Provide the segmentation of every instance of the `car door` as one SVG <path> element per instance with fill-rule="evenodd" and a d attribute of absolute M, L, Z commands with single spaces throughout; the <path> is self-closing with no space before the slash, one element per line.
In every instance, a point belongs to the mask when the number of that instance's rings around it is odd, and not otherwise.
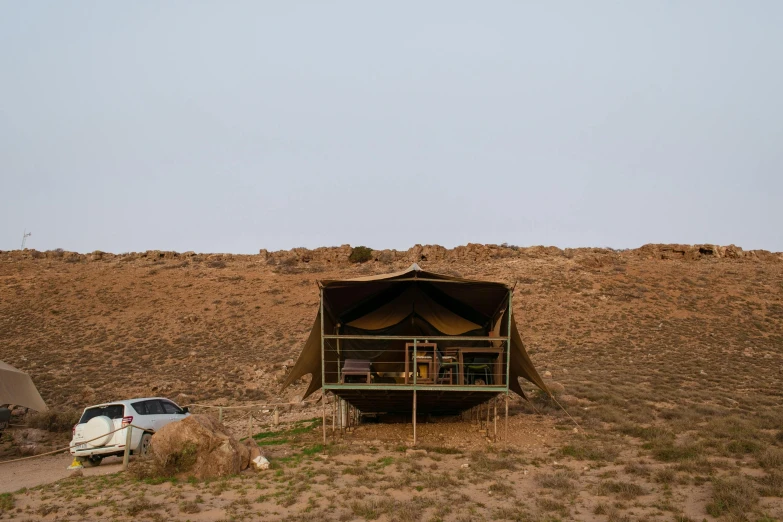
<path fill-rule="evenodd" d="M 182 420 L 186 415 L 184 411 L 172 402 L 161 398 L 161 403 L 163 407 L 165 414 L 166 423 L 176 421 Z"/>
<path fill-rule="evenodd" d="M 157 431 L 163 427 L 168 421 L 166 418 L 167 416 L 159 399 L 152 399 L 145 401 L 150 423 L 153 429 Z"/>

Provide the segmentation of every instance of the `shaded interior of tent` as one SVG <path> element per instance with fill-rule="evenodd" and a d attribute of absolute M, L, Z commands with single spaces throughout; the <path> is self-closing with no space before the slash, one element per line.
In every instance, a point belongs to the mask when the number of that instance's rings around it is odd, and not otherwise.
<path fill-rule="evenodd" d="M 500 394 L 512 391 L 524 397 L 518 378 L 526 379 L 542 389 L 546 388 L 524 348 L 514 319 L 511 315 L 512 289 L 501 283 L 473 280 L 424 271 L 415 264 L 407 270 L 390 274 L 347 280 L 320 281 L 320 308 L 299 359 L 284 383 L 284 387 L 309 373 L 313 377 L 303 399 L 321 388 L 342 398 L 364 413 L 391 413 L 412 411 L 414 391 L 420 413 L 458 413 Z"/>

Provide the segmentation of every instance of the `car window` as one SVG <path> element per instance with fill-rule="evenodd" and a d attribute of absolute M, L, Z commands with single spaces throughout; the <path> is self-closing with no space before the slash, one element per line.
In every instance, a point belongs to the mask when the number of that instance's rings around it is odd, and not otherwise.
<path fill-rule="evenodd" d="M 183 413 L 181 409 L 174 404 L 169 401 L 161 401 L 166 414 L 181 414 Z"/>
<path fill-rule="evenodd" d="M 120 404 L 118 405 L 111 405 L 89 408 L 85 410 L 79 422 L 81 424 L 86 423 L 93 418 L 100 416 L 106 416 L 112 419 L 122 419 L 124 416 L 124 406 Z"/>
<path fill-rule="evenodd" d="M 159 415 L 164 414 L 164 410 L 159 400 L 149 400 L 145 401 L 148 414 L 151 415 Z"/>
<path fill-rule="evenodd" d="M 140 415 L 147 415 L 149 414 L 147 410 L 146 401 L 140 401 L 131 404 L 135 411 Z"/>

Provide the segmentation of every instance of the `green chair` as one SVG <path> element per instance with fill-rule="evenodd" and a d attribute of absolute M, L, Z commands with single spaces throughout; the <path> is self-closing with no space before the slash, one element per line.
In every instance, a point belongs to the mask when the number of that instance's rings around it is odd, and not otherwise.
<path fill-rule="evenodd" d="M 436 384 L 454 384 L 454 378 L 458 369 L 459 363 L 453 360 L 445 361 L 443 355 L 440 351 L 437 351 L 438 363 L 439 367 L 437 380 Z"/>
<path fill-rule="evenodd" d="M 491 366 L 492 360 L 488 358 L 475 358 L 471 363 L 466 364 L 467 382 L 470 384 L 475 384 L 478 376 L 483 374 L 485 384 L 488 385 L 492 384 L 491 379 Z"/>

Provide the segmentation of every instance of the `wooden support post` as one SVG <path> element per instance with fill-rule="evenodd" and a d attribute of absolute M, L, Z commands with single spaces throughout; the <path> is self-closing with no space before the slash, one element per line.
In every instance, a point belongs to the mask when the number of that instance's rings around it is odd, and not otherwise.
<path fill-rule="evenodd" d="M 279 408 L 276 406 L 274 410 L 274 426 L 278 426 L 279 424 Z"/>
<path fill-rule="evenodd" d="M 326 417 L 326 394 L 322 393 L 322 422 L 323 442 L 324 446 L 327 442 L 327 438 Z"/>
<path fill-rule="evenodd" d="M 343 400 L 340 398 L 338 398 L 338 428 L 340 436 L 342 436 L 343 424 Z"/>
<path fill-rule="evenodd" d="M 332 400 L 333 404 L 332 412 L 333 414 L 332 421 L 332 435 L 334 436 L 337 419 L 337 401 L 334 395 Z"/>
<path fill-rule="evenodd" d="M 485 427 L 486 431 L 486 437 L 489 438 L 489 434 L 490 412 L 490 405 L 489 400 L 486 404 L 486 423 Z"/>
<path fill-rule="evenodd" d="M 253 432 L 253 415 L 252 408 L 249 412 L 248 423 L 248 438 L 252 440 Z"/>
<path fill-rule="evenodd" d="M 132 438 L 132 425 L 127 425 L 126 441 L 123 459 L 123 471 L 127 470 L 129 459 L 129 455 L 131 450 Z"/>
<path fill-rule="evenodd" d="M 218 419 L 220 423 L 222 423 L 223 415 L 223 408 L 221 407 L 219 407 L 219 414 Z"/>
<path fill-rule="evenodd" d="M 494 442 L 497 442 L 497 396 L 495 396 L 493 400 L 493 404 L 494 408 L 493 413 L 493 417 L 494 433 L 493 438 Z"/>
<path fill-rule="evenodd" d="M 413 432 L 413 446 L 415 447 L 417 443 L 416 419 L 417 411 L 417 393 L 415 389 L 413 391 L 413 412 L 412 416 Z"/>
<path fill-rule="evenodd" d="M 505 418 L 504 439 L 506 443 L 507 447 L 508 445 L 508 423 L 509 401 L 509 395 L 507 391 L 505 399 Z"/>

